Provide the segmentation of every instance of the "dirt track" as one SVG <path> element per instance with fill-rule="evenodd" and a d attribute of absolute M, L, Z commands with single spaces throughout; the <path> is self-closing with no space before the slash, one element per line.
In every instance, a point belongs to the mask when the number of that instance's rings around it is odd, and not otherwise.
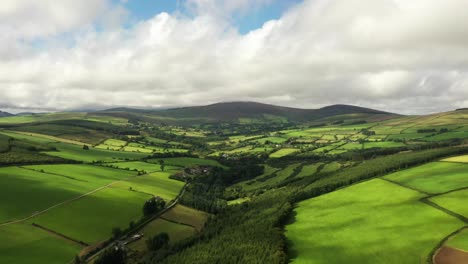
<path fill-rule="evenodd" d="M 444 246 L 439 249 L 434 257 L 434 264 L 467 264 L 468 262 L 468 252 L 445 246 Z"/>

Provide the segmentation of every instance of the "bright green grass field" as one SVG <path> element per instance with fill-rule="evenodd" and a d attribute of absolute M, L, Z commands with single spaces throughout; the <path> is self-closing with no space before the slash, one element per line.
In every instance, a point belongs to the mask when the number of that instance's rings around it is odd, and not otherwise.
<path fill-rule="evenodd" d="M 142 162 L 143 161 L 134 161 L 132 162 L 127 162 L 107 163 L 104 165 L 109 166 L 113 166 L 118 168 L 123 169 L 142 171 L 146 171 L 147 173 L 154 172 L 161 172 L 161 168 L 159 164 Z M 165 171 L 167 171 L 179 169 L 178 167 L 169 166 L 165 166 Z"/>
<path fill-rule="evenodd" d="M 465 155 L 461 156 L 453 157 L 442 160 L 442 161 L 453 162 L 468 163 L 468 155 Z"/>
<path fill-rule="evenodd" d="M 283 148 L 285 149 L 281 149 L 271 154 L 270 153 L 270 158 L 280 158 L 291 154 L 299 151 L 298 149 L 288 148 Z"/>
<path fill-rule="evenodd" d="M 93 194 L 54 209 L 44 214 L 29 220 L 30 223 L 36 223 L 60 233 L 64 234 L 75 239 L 83 241 L 92 244 L 99 242 L 111 237 L 112 228 L 117 227 L 124 228 L 128 227 L 129 222 L 138 220 L 142 215 L 143 203 L 152 196 L 118 188 L 107 188 Z"/>
<path fill-rule="evenodd" d="M 452 192 L 438 196 L 431 197 L 430 200 L 443 207 L 451 211 L 455 212 L 468 218 L 468 189 Z"/>
<path fill-rule="evenodd" d="M 46 232 L 30 225 L 24 224 L 14 224 L 0 227 L 0 263 L 29 264 L 60 264 L 69 263 L 80 249 L 80 246 L 49 234 Z"/>
<path fill-rule="evenodd" d="M 1 134 L 3 134 L 8 136 L 19 140 L 23 140 L 36 143 L 44 144 L 57 142 L 58 141 L 49 138 L 37 137 L 36 137 L 29 135 L 11 132 L 12 131 L 1 131 Z"/>
<path fill-rule="evenodd" d="M 167 158 L 163 159 L 166 165 L 169 165 L 183 167 L 188 167 L 199 166 L 203 165 L 210 166 L 224 167 L 218 161 L 209 159 L 192 158 L 188 157 L 180 157 L 178 158 Z M 160 159 L 151 159 L 147 161 L 153 163 L 158 163 Z"/>
<path fill-rule="evenodd" d="M 126 145 L 127 143 L 126 141 L 115 139 L 107 139 L 103 144 L 111 146 L 122 147 Z"/>
<path fill-rule="evenodd" d="M 99 166 L 87 165 L 83 164 L 77 165 L 66 164 L 62 165 L 39 165 L 27 166 L 23 167 L 26 168 L 38 171 L 44 171 L 44 172 L 56 175 L 62 175 L 71 179 L 87 182 L 91 186 L 94 188 L 100 187 L 108 184 L 112 182 L 122 180 L 137 175 L 137 173 L 133 171 L 122 170 Z"/>
<path fill-rule="evenodd" d="M 152 222 L 140 231 L 146 236 L 144 238 L 137 241 L 129 245 L 131 249 L 139 251 L 146 251 L 146 245 L 145 241 L 149 238 L 163 232 L 167 233 L 169 235 L 170 243 L 174 243 L 189 237 L 195 234 L 196 230 L 192 227 L 185 225 L 178 224 L 168 221 L 161 219 L 157 219 Z"/>
<path fill-rule="evenodd" d="M 404 264 L 425 263 L 432 249 L 447 235 L 464 225 L 461 221 L 419 201 L 423 194 L 379 179 L 375 179 L 311 199 L 301 202 L 296 210 L 296 221 L 286 227 L 286 235 L 292 242 L 292 252 L 298 253 L 293 259 L 293 263 L 325 263 L 330 264 L 337 263 L 367 263 Z"/>
<path fill-rule="evenodd" d="M 319 172 L 324 173 L 328 173 L 336 171 L 340 169 L 341 168 L 341 164 L 335 161 L 334 161 L 325 165 L 321 171 Z"/>
<path fill-rule="evenodd" d="M 318 168 L 323 164 L 321 163 L 317 163 L 315 164 L 307 165 L 303 166 L 302 170 L 301 171 L 296 177 L 301 177 L 310 176 L 316 173 Z"/>
<path fill-rule="evenodd" d="M 365 149 L 374 148 L 386 148 L 401 147 L 405 146 L 405 144 L 400 142 L 387 141 L 385 142 L 366 142 L 364 143 L 364 147 Z"/>
<path fill-rule="evenodd" d="M 131 160 L 136 160 L 141 159 L 148 156 L 148 154 L 141 153 L 127 152 L 114 151 L 97 149 L 90 148 L 89 150 L 83 150 L 82 146 L 77 146 L 69 144 L 57 143 L 53 145 L 60 151 L 45 152 L 46 154 L 63 158 L 73 160 L 87 162 L 99 161 L 104 162 L 109 162 L 128 159 Z"/>
<path fill-rule="evenodd" d="M 287 138 L 277 137 L 268 137 L 264 138 L 258 139 L 252 141 L 259 142 L 261 144 L 265 144 L 266 141 L 268 141 L 272 143 L 279 144 L 283 143 L 283 142 L 287 141 Z"/>
<path fill-rule="evenodd" d="M 453 237 L 452 237 L 447 241 L 445 245 L 458 249 L 466 251 L 468 251 L 468 229 L 464 229 L 463 231 L 457 234 Z"/>
<path fill-rule="evenodd" d="M 174 180 L 168 177 L 174 173 L 174 171 L 170 172 L 157 172 L 136 177 L 122 182 L 117 183 L 112 187 L 128 190 L 132 188 L 133 191 L 149 194 L 150 195 L 159 196 L 167 201 L 169 201 L 173 199 L 177 196 L 184 185 L 184 183 L 180 181 Z"/>
<path fill-rule="evenodd" d="M 406 186 L 420 190 L 424 192 L 435 194 L 445 192 L 464 187 L 468 187 L 468 179 L 467 175 L 468 169 L 468 164 L 444 162 L 433 162 L 410 169 L 401 171 L 385 176 L 384 178 L 397 182 Z"/>
<path fill-rule="evenodd" d="M 68 200 L 95 189 L 93 185 L 83 181 L 79 181 L 60 176 L 37 172 L 21 168 L 13 167 L 0 168 L 0 184 L 1 188 L 0 197 L 0 223 L 7 221 L 23 218 L 32 214 L 35 212 L 40 211 L 59 203 Z"/>
<path fill-rule="evenodd" d="M 276 176 L 268 179 L 264 181 L 260 180 L 264 177 L 272 174 L 273 173 L 267 174 L 267 172 L 271 172 L 271 170 L 265 170 L 264 174 L 255 178 L 257 181 L 249 185 L 249 184 L 242 185 L 244 190 L 251 190 L 268 186 L 272 186 L 277 184 L 285 180 L 290 176 L 291 176 L 296 168 L 300 166 L 300 165 L 301 164 L 297 163 L 296 164 L 292 164 L 283 169 L 276 172 Z"/>

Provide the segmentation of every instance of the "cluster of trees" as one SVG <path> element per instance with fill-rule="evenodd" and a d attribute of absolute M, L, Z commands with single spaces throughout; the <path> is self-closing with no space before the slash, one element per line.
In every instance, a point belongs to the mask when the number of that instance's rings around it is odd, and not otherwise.
<path fill-rule="evenodd" d="M 143 212 L 144 216 L 149 216 L 158 212 L 164 209 L 166 204 L 166 203 L 162 198 L 158 197 L 152 197 L 152 198 L 146 201 L 143 207 Z"/>
<path fill-rule="evenodd" d="M 168 246 L 169 242 L 169 236 L 168 234 L 163 232 L 158 234 L 157 235 L 146 240 L 146 244 L 148 251 L 156 251 Z"/>
<path fill-rule="evenodd" d="M 445 147 L 400 153 L 394 153 L 359 162 L 355 166 L 329 174 L 323 174 L 318 177 L 304 177 L 288 181 L 284 184 L 280 184 L 281 188 L 265 192 L 261 195 L 251 197 L 251 201 L 239 205 L 219 208 L 215 211 L 216 217 L 210 218 L 204 231 L 199 235 L 191 239 L 169 246 L 164 254 L 158 254 L 151 263 L 288 263 L 288 248 L 282 229 L 283 225 L 290 219 L 294 203 L 333 191 L 339 188 L 370 178 L 379 176 L 447 156 L 468 153 L 468 149 L 459 147 Z M 193 199 L 211 201 L 222 200 L 222 190 L 232 182 L 223 177 L 229 172 L 218 172 L 219 177 L 209 175 L 195 179 L 192 185 L 200 191 L 190 190 Z M 236 171 L 238 167 L 234 166 L 231 170 Z M 194 202 L 191 206 L 201 205 Z"/>
<path fill-rule="evenodd" d="M 101 254 L 99 256 L 94 263 L 97 264 L 125 264 L 126 262 L 126 251 L 118 247 L 113 247 L 109 249 L 108 249 Z M 78 260 L 75 260 L 75 264 L 76 262 Z M 77 263 L 82 263 L 80 262 L 79 262 Z"/>
<path fill-rule="evenodd" d="M 432 129 L 419 129 L 418 128 L 417 133 L 445 133 L 449 132 L 449 129 L 447 128 L 441 128 L 438 130 L 434 128 L 430 128 Z"/>
<path fill-rule="evenodd" d="M 376 132 L 374 131 L 369 130 L 365 129 L 361 131 L 362 134 L 368 136 L 376 135 Z"/>

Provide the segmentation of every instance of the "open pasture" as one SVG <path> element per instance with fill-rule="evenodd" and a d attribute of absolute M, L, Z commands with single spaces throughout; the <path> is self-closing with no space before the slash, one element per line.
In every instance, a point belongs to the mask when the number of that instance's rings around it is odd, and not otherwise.
<path fill-rule="evenodd" d="M 468 229 L 465 229 L 461 231 L 461 232 L 450 238 L 449 239 L 445 244 L 445 245 L 458 249 L 466 251 L 468 251 Z"/>
<path fill-rule="evenodd" d="M 315 198 L 300 202 L 296 210 L 295 221 L 286 227 L 286 236 L 292 241 L 291 250 L 296 253 L 292 260 L 293 263 L 388 263 L 402 264 L 425 263 L 431 252 L 444 237 L 465 224 L 460 220 L 419 201 L 424 195 L 416 191 L 411 190 L 380 179 L 374 179 Z M 405 221 L 401 223 L 401 217 L 409 215 L 413 217 L 405 217 Z"/>
<path fill-rule="evenodd" d="M 87 165 L 83 164 L 77 165 L 65 164 L 67 165 L 39 165 L 25 166 L 24 168 L 30 169 L 39 172 L 44 172 L 50 174 L 67 177 L 72 180 L 87 182 L 90 186 L 97 187 L 103 186 L 112 182 L 126 179 L 137 175 L 137 173 L 133 171 L 129 171 L 98 166 Z"/>
<path fill-rule="evenodd" d="M 464 163 L 468 163 L 468 155 L 461 155 L 463 156 L 458 156 L 444 159 L 441 161 L 450 162 L 455 162 Z"/>
<path fill-rule="evenodd" d="M 434 194 L 446 192 L 464 187 L 468 187 L 468 177 L 465 175 L 468 170 L 468 164 L 445 162 L 433 162 L 424 165 L 390 174 L 384 177 L 386 179 L 397 182 L 405 186 L 419 190 L 423 192 Z"/>
<path fill-rule="evenodd" d="M 174 173 L 174 171 L 170 172 L 156 172 L 136 177 L 125 181 L 119 182 L 113 185 L 114 188 L 125 190 L 132 190 L 133 192 L 137 192 L 142 193 L 153 196 L 158 196 L 168 201 L 172 200 L 177 196 L 184 185 L 184 183 L 180 181 L 174 180 L 168 177 Z"/>
<path fill-rule="evenodd" d="M 305 165 L 303 166 L 301 172 L 296 176 L 299 177 L 311 176 L 313 175 L 317 172 L 319 168 L 323 163 L 314 163 L 316 164 Z"/>
<path fill-rule="evenodd" d="M 179 224 L 159 218 L 149 224 L 141 230 L 145 237 L 129 245 L 131 249 L 143 252 L 147 250 L 145 241 L 149 238 L 163 232 L 167 233 L 169 236 L 169 243 L 172 244 L 187 238 L 191 236 L 196 234 L 196 229 L 190 226 Z"/>
<path fill-rule="evenodd" d="M 150 195 L 118 188 L 111 187 L 102 190 L 62 206 L 53 209 L 44 214 L 29 220 L 30 223 L 35 223 L 70 237 L 90 244 L 94 244 L 107 239 L 113 234 L 111 232 L 114 227 L 126 228 L 130 222 L 138 220 L 142 215 L 142 208 L 145 201 L 152 197 Z"/>
<path fill-rule="evenodd" d="M 73 160 L 85 162 L 113 162 L 121 160 L 138 160 L 148 156 L 148 154 L 142 153 L 125 152 L 117 151 L 104 150 L 92 148 L 88 150 L 84 150 L 81 146 L 77 146 L 68 144 L 60 143 L 56 143 L 51 145 L 56 147 L 58 151 L 53 151 L 45 152 L 46 154 L 63 158 Z"/>
<path fill-rule="evenodd" d="M 40 211 L 93 190 L 96 187 L 88 182 L 72 179 L 58 175 L 43 173 L 22 168 L 14 167 L 5 167 L 0 169 L 0 185 L 3 189 L 0 193 L 0 223 L 13 220 L 24 218 L 31 215 L 36 212 Z"/>
<path fill-rule="evenodd" d="M 207 166 L 225 167 L 218 162 L 218 161 L 210 159 L 193 158 L 189 157 L 177 157 L 175 158 L 164 158 L 162 159 L 165 163 L 167 165 L 182 167 Z M 158 163 L 160 159 L 151 159 L 147 162 L 154 163 Z"/>
<path fill-rule="evenodd" d="M 439 205 L 440 206 L 449 210 L 465 217 L 468 218 L 468 208 L 467 204 L 468 198 L 468 189 L 464 189 L 462 190 L 456 191 L 441 195 L 431 197 L 430 200 L 431 201 Z"/>
<path fill-rule="evenodd" d="M 64 239 L 48 233 L 40 229 L 27 224 L 14 224 L 6 226 L 0 226 L 0 235 L 1 239 L 0 244 L 0 263 L 31 264 L 31 263 L 40 264 L 63 264 L 72 261 L 77 252 L 81 249 L 80 245 L 68 241 Z"/>
<path fill-rule="evenodd" d="M 110 163 L 106 163 L 105 166 L 110 166 L 115 167 L 120 169 L 136 171 L 144 171 L 148 173 L 155 172 L 161 172 L 161 168 L 159 164 L 143 162 L 141 161 L 134 161 L 132 162 L 122 162 Z M 177 167 L 169 166 L 165 166 L 165 171 L 168 171 L 178 169 Z"/>
<path fill-rule="evenodd" d="M 284 148 L 270 154 L 270 158 L 280 158 L 294 153 L 299 152 L 299 149 L 291 148 Z"/>

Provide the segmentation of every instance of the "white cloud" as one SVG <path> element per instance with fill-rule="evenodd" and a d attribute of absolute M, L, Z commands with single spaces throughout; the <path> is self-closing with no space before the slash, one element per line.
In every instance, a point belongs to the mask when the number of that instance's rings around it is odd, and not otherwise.
<path fill-rule="evenodd" d="M 0 33 L 12 31 L 8 41 L 0 43 L 0 81 L 0 108 L 28 107 L 32 109 L 70 109 L 84 107 L 109 107 L 117 105 L 148 107 L 162 107 L 184 105 L 197 105 L 221 101 L 250 100 L 304 107 L 316 107 L 336 103 L 348 103 L 407 113 L 418 113 L 445 110 L 463 106 L 468 95 L 468 54 L 465 48 L 468 44 L 468 24 L 464 22 L 464 12 L 468 7 L 468 2 L 463 0 L 440 1 L 436 0 L 345 0 L 309 0 L 294 7 L 277 20 L 267 22 L 260 28 L 242 36 L 225 18 L 234 12 L 243 12 L 246 8 L 268 4 L 267 0 L 245 1 L 188 0 L 188 5 L 196 6 L 194 17 L 163 13 L 128 28 L 116 27 L 126 15 L 125 10 L 103 1 L 58 1 L 64 4 L 39 6 L 37 1 L 8 1 L 0 10 Z M 49 43 L 42 49 L 33 49 L 17 38 L 30 39 L 51 37 L 66 32 L 71 35 L 74 44 Z M 99 32 L 90 26 L 99 17 L 108 17 L 108 27 Z M 36 7 L 41 9 L 32 17 L 25 17 Z M 12 9 L 12 3 L 24 3 Z"/>

